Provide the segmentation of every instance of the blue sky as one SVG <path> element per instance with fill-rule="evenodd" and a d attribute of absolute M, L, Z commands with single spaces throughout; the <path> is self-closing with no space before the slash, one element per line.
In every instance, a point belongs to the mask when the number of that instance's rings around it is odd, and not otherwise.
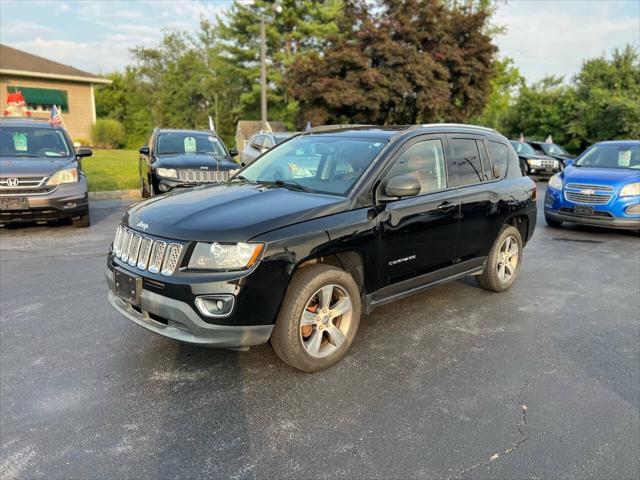
<path fill-rule="evenodd" d="M 135 45 L 151 46 L 158 42 L 164 29 L 196 30 L 201 15 L 213 19 L 232 3 L 228 0 L 208 1 L 198 0 L 120 1 L 112 0 L 94 1 L 64 0 L 30 1 L 0 0 L 0 42 L 67 64 L 95 73 L 103 73 L 123 68 L 130 61 L 129 48 Z M 577 72 L 584 58 L 597 56 L 630 42 L 640 49 L 640 0 L 496 0 L 497 12 L 493 22 L 506 27 L 507 32 L 496 39 L 502 56 L 511 56 L 529 81 L 537 80 L 548 74 L 563 75 L 568 78 Z"/>

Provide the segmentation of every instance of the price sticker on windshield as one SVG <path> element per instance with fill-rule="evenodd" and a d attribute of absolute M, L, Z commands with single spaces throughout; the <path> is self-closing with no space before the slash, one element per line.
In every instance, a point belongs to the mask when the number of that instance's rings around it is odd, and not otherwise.
<path fill-rule="evenodd" d="M 630 166 L 631 154 L 631 150 L 625 150 L 623 151 L 619 151 L 619 156 L 618 163 L 620 167 L 628 167 Z"/>
<path fill-rule="evenodd" d="M 14 149 L 17 151 L 21 151 L 23 152 L 27 151 L 27 137 L 25 134 L 21 133 L 15 133 L 13 136 Z"/>
<path fill-rule="evenodd" d="M 195 153 L 196 151 L 196 139 L 193 137 L 185 137 L 184 140 L 184 149 L 185 153 Z"/>

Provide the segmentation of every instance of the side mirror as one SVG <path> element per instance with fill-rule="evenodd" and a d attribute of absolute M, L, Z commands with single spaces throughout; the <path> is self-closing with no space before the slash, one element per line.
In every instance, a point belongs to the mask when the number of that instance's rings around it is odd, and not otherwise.
<path fill-rule="evenodd" d="M 567 159 L 565 160 L 564 161 L 564 166 L 565 168 L 572 165 L 575 161 L 575 159 Z"/>
<path fill-rule="evenodd" d="M 230 156 L 234 157 L 238 155 L 239 154 L 238 149 L 234 148 L 231 148 L 229 151 Z"/>
<path fill-rule="evenodd" d="M 148 146 L 143 146 L 139 148 L 139 153 L 144 155 L 148 155 L 150 154 L 150 150 Z"/>
<path fill-rule="evenodd" d="M 410 175 L 399 175 L 388 180 L 384 188 L 385 195 L 390 198 L 401 198 L 415 196 L 419 194 L 421 190 L 421 184 L 416 178 Z"/>
<path fill-rule="evenodd" d="M 92 156 L 92 150 L 89 148 L 79 148 L 77 151 L 76 156 L 79 157 L 88 157 Z"/>

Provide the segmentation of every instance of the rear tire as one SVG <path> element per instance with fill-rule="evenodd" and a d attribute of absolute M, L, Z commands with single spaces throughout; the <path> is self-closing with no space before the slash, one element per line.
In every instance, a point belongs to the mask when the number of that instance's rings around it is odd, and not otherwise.
<path fill-rule="evenodd" d="M 151 196 L 146 186 L 142 177 L 140 177 L 140 185 L 141 197 L 144 198 L 148 198 Z"/>
<path fill-rule="evenodd" d="M 484 289 L 496 292 L 501 292 L 510 288 L 515 281 L 519 273 L 522 259 L 523 243 L 521 235 L 518 229 L 511 225 L 505 225 L 502 229 L 492 248 L 486 261 L 484 270 L 482 274 L 476 276 L 479 285 Z"/>
<path fill-rule="evenodd" d="M 89 209 L 87 209 L 80 217 L 76 219 L 72 219 L 73 226 L 77 228 L 85 228 L 90 226 L 90 220 Z"/>
<path fill-rule="evenodd" d="M 355 337 L 359 324 L 361 312 L 361 302 L 359 289 L 351 275 L 335 267 L 322 264 L 316 264 L 304 268 L 296 273 L 289 286 L 271 337 L 271 344 L 278 357 L 290 366 L 306 372 L 313 372 L 327 368 L 338 362 L 345 356 Z"/>
<path fill-rule="evenodd" d="M 545 213 L 545 220 L 547 224 L 549 227 L 556 228 L 561 227 L 561 226 L 563 222 L 561 221 L 555 220 L 551 218 L 547 215 Z"/>

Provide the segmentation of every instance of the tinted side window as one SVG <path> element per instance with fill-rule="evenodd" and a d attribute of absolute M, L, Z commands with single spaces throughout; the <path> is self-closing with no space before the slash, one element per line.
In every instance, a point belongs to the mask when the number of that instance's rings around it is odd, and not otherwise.
<path fill-rule="evenodd" d="M 450 158 L 448 163 L 450 167 L 449 174 L 453 186 L 462 186 L 482 182 L 482 167 L 476 140 L 472 139 L 466 139 L 454 138 L 451 142 L 453 153 L 453 158 Z"/>
<path fill-rule="evenodd" d="M 494 171 L 495 178 L 503 178 L 507 172 L 508 160 L 509 160 L 508 149 L 506 145 L 496 142 L 492 141 L 488 141 L 487 145 L 491 159 Z"/>
<path fill-rule="evenodd" d="M 476 143 L 479 150 L 481 159 L 483 175 L 483 181 L 489 181 L 494 179 L 491 169 L 489 159 L 487 155 L 487 151 L 483 141 L 477 139 Z"/>
<path fill-rule="evenodd" d="M 264 137 L 263 135 L 256 135 L 251 142 L 251 145 L 254 146 L 259 149 L 260 148 L 261 148 L 263 143 Z"/>
<path fill-rule="evenodd" d="M 434 139 L 418 142 L 408 148 L 395 163 L 387 176 L 389 178 L 399 175 L 408 175 L 412 176 L 418 180 L 421 186 L 420 194 L 437 191 L 447 187 L 446 176 L 446 171 L 443 146 L 439 139 Z"/>

